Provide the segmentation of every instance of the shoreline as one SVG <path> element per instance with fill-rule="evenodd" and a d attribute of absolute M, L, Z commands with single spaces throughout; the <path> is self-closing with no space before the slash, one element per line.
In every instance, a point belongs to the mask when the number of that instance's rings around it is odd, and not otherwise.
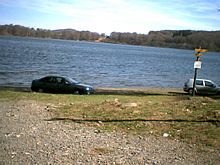
<path fill-rule="evenodd" d="M 95 90 L 96 91 L 95 94 L 109 94 L 126 95 L 159 95 L 176 94 L 188 94 L 185 92 L 180 88 L 168 88 L 150 87 L 136 87 L 128 88 L 106 87 L 96 87 Z M 0 90 L 7 90 L 23 92 L 32 92 L 30 88 L 31 87 L 21 86 L 0 86 Z"/>

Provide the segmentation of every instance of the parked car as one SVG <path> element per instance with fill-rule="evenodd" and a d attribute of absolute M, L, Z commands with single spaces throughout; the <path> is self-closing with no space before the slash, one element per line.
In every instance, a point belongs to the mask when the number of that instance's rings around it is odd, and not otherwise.
<path fill-rule="evenodd" d="M 31 88 L 32 91 L 39 92 L 58 93 L 64 93 L 81 94 L 90 94 L 94 93 L 94 89 L 92 86 L 84 84 L 81 83 L 68 77 L 56 76 L 48 76 L 38 79 L 32 81 Z"/>
<path fill-rule="evenodd" d="M 202 79 L 196 79 L 195 89 L 195 93 L 200 94 L 220 94 L 220 87 L 218 87 L 215 83 L 210 80 Z M 186 92 L 188 92 L 191 96 L 193 93 L 193 85 L 194 79 L 188 79 L 184 84 L 183 90 Z"/>

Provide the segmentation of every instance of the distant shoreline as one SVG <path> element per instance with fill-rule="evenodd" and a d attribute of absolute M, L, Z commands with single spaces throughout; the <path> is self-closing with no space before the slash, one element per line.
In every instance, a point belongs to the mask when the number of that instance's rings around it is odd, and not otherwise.
<path fill-rule="evenodd" d="M 220 39 L 220 31 L 185 30 L 171 30 L 151 31 L 147 34 L 141 34 L 134 32 L 133 33 L 127 32 L 112 32 L 109 36 L 104 33 L 100 34 L 96 32 L 84 31 L 80 31 L 73 29 L 59 29 L 55 30 L 41 29 L 38 28 L 36 29 L 19 25 L 9 24 L 11 25 L 0 25 L 0 35 L 6 35 L 26 37 L 44 38 L 59 39 L 81 41 L 101 42 L 110 43 L 120 44 L 137 45 L 148 46 L 165 48 L 169 48 L 186 49 L 193 50 L 196 48 L 201 47 L 210 51 L 220 52 L 219 37 Z"/>

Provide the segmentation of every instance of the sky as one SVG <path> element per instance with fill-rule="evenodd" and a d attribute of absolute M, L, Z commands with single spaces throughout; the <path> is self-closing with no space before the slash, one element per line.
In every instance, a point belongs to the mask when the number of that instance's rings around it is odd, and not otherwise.
<path fill-rule="evenodd" d="M 220 0 L 0 0 L 0 25 L 8 24 L 21 25 L 32 28 L 39 28 L 52 30 L 69 28 L 79 30 L 87 30 L 93 32 L 104 33 L 108 35 L 112 32 L 133 32 L 146 34 L 150 31 L 165 30 L 206 30 L 211 31 L 216 30 L 220 30 Z"/>

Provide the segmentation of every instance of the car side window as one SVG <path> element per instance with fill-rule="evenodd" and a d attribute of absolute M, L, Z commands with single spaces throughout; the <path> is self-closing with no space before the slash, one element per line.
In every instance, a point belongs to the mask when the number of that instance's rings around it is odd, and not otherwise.
<path fill-rule="evenodd" d="M 196 85 L 200 85 L 203 86 L 203 81 L 201 80 L 196 80 Z"/>
<path fill-rule="evenodd" d="M 51 78 L 52 77 L 46 77 L 42 79 L 41 82 L 48 83 L 50 82 Z"/>
<path fill-rule="evenodd" d="M 56 83 L 56 79 L 53 77 L 52 76 L 49 80 L 49 83 Z"/>
<path fill-rule="evenodd" d="M 57 79 L 56 77 L 56 83 L 57 83 L 61 84 L 62 82 L 62 78 L 58 77 Z"/>
<path fill-rule="evenodd" d="M 205 86 L 210 87 L 214 87 L 216 86 L 212 83 L 207 81 L 205 81 Z"/>
<path fill-rule="evenodd" d="M 61 81 L 62 84 L 66 84 L 66 82 L 64 78 L 62 78 Z"/>
<path fill-rule="evenodd" d="M 62 84 L 69 84 L 69 82 L 63 78 L 62 79 Z"/>

